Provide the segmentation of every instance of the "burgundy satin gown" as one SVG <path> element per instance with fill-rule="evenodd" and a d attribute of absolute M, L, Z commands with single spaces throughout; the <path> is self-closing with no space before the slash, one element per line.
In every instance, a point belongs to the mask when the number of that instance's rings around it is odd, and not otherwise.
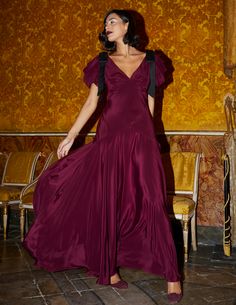
<path fill-rule="evenodd" d="M 109 284 L 110 276 L 116 272 L 118 266 L 139 269 L 162 276 L 169 281 L 179 281 L 176 253 L 166 207 L 166 197 L 165 180 L 158 143 L 155 136 L 152 118 L 149 111 L 147 99 L 147 92 L 149 84 L 149 65 L 145 58 L 130 78 L 109 58 L 105 70 L 105 80 L 108 92 L 107 101 L 98 125 L 96 137 L 93 142 L 83 146 L 57 162 L 44 172 L 40 178 L 35 190 L 34 201 L 35 219 L 24 241 L 24 245 L 36 260 L 36 265 L 50 271 L 57 271 L 81 267 L 86 267 L 90 273 L 98 277 L 98 284 Z M 93 83 L 97 84 L 99 63 L 96 56 L 84 70 L 84 82 L 89 86 Z M 165 67 L 160 59 L 156 54 L 156 85 L 159 86 L 164 80 Z"/>

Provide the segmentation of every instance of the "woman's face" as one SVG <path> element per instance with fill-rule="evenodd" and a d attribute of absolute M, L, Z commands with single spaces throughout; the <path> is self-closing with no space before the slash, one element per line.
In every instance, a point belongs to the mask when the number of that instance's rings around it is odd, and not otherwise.
<path fill-rule="evenodd" d="M 115 13 L 111 13 L 106 19 L 105 26 L 106 35 L 107 35 L 109 41 L 112 42 L 122 40 L 128 29 L 128 22 L 126 23 L 116 14 Z"/>

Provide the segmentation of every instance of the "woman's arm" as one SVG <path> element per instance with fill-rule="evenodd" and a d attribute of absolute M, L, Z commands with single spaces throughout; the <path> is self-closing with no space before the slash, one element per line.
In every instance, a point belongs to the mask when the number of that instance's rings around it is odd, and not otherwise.
<path fill-rule="evenodd" d="M 98 91 L 98 87 L 94 84 L 92 84 L 90 88 L 89 94 L 87 99 L 82 108 L 77 118 L 68 133 L 65 139 L 60 143 L 58 147 L 57 154 L 59 159 L 67 155 L 76 137 L 85 124 L 94 112 L 97 106 L 99 96 L 97 96 Z"/>
<path fill-rule="evenodd" d="M 150 112 L 153 117 L 154 114 L 154 110 L 155 102 L 154 98 L 149 95 L 148 96 L 148 105 Z"/>

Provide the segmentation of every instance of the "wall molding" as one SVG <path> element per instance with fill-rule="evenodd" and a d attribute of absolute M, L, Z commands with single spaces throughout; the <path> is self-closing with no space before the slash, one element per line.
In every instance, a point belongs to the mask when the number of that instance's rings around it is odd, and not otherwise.
<path fill-rule="evenodd" d="M 160 135 L 162 134 L 169 135 L 187 135 L 206 136 L 222 136 L 227 132 L 225 131 L 189 131 L 172 130 L 168 130 L 163 133 L 156 133 Z M 67 132 L 6 132 L 0 131 L 0 136 L 21 136 L 25 137 L 30 136 L 54 136 L 59 137 L 68 135 L 67 134 Z M 94 137 L 96 134 L 96 132 L 90 132 L 86 134 L 80 134 L 80 136 L 84 136 L 85 135 L 89 137 Z"/>

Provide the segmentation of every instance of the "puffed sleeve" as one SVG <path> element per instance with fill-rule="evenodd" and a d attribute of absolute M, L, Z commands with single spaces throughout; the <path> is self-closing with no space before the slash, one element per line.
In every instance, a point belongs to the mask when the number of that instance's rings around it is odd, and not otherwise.
<path fill-rule="evenodd" d="M 90 87 L 93 82 L 96 85 L 98 85 L 99 66 L 99 60 L 97 55 L 96 57 L 91 60 L 83 70 L 84 74 L 84 81 L 87 86 Z"/>
<path fill-rule="evenodd" d="M 173 82 L 173 76 L 174 68 L 172 62 L 172 61 L 164 52 L 160 50 L 156 50 L 155 52 L 155 56 L 156 74 L 156 86 L 158 87 L 163 86 L 166 88 L 169 84 Z"/>
<path fill-rule="evenodd" d="M 167 69 L 159 54 L 156 51 L 155 55 L 156 77 L 156 86 L 159 87 L 165 83 L 166 77 Z"/>

